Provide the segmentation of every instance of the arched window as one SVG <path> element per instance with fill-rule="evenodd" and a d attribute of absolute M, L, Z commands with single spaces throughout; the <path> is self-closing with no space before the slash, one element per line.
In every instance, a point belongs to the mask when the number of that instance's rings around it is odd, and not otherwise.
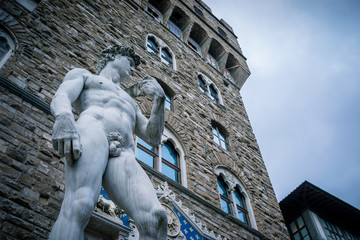
<path fill-rule="evenodd" d="M 224 149 L 228 151 L 230 151 L 229 144 L 228 140 L 226 136 L 219 128 L 219 127 L 213 124 L 212 125 L 213 140 L 218 144 Z"/>
<path fill-rule="evenodd" d="M 210 85 L 209 87 L 210 93 L 210 97 L 217 105 L 219 102 L 218 94 L 213 85 Z"/>
<path fill-rule="evenodd" d="M 232 202 L 230 199 L 230 195 L 228 191 L 228 189 L 222 177 L 220 175 L 217 179 L 218 186 L 220 195 L 220 201 L 222 210 L 227 213 L 232 214 L 232 209 L 231 204 L 232 206 Z"/>
<path fill-rule="evenodd" d="M 173 52 L 171 50 L 165 43 L 164 41 L 157 37 L 151 34 L 150 33 L 147 37 L 146 44 L 146 48 L 148 52 L 152 53 L 157 56 L 160 57 L 161 61 L 167 65 L 175 70 L 176 70 L 176 64 Z"/>
<path fill-rule="evenodd" d="M 172 57 L 168 50 L 166 49 L 162 49 L 161 52 L 161 61 L 166 64 L 170 67 L 172 67 Z"/>
<path fill-rule="evenodd" d="M 180 143 L 177 139 L 169 130 L 165 128 L 164 133 L 162 137 L 162 144 L 156 147 L 152 147 L 143 140 L 137 136 L 136 158 L 151 167 L 162 173 L 169 178 L 176 182 L 181 184 L 186 187 L 187 186 L 186 173 L 186 167 L 183 148 Z"/>
<path fill-rule="evenodd" d="M 162 162 L 162 173 L 167 176 L 173 180 L 177 182 L 180 182 L 180 175 L 181 171 L 179 167 L 179 155 L 175 149 L 172 143 L 168 141 L 163 145 L 161 150 Z"/>
<path fill-rule="evenodd" d="M 248 212 L 246 206 L 245 199 L 243 195 L 240 191 L 238 187 L 236 187 L 234 192 L 235 200 L 235 204 L 238 217 L 240 220 L 248 225 L 249 225 Z"/>
<path fill-rule="evenodd" d="M 5 30 L 0 25 L 0 68 L 4 65 L 7 60 L 11 55 L 13 52 L 15 48 L 15 46 L 13 40 Z"/>
<path fill-rule="evenodd" d="M 220 196 L 220 201 L 221 207 L 223 211 L 236 217 L 241 221 L 246 224 L 249 225 L 248 211 L 246 209 L 245 201 L 243 196 L 237 186 L 234 190 L 229 190 L 229 189 L 224 180 L 222 176 L 220 175 L 217 179 Z M 235 201 L 234 203 L 232 200 L 233 198 Z"/>
<path fill-rule="evenodd" d="M 149 37 L 147 41 L 147 51 L 156 55 L 158 55 L 158 45 L 156 43 L 155 39 L 153 37 Z"/>
<path fill-rule="evenodd" d="M 205 75 L 199 72 L 197 78 L 199 86 L 200 91 L 209 97 L 214 103 L 223 105 L 222 99 L 220 93 L 219 95 L 219 91 L 214 83 Z"/>
<path fill-rule="evenodd" d="M 199 87 L 202 92 L 207 95 L 208 89 L 207 91 L 207 87 L 202 77 L 199 75 L 198 77 Z"/>
<path fill-rule="evenodd" d="M 230 172 L 228 168 L 224 166 L 217 166 L 215 169 L 215 173 L 217 176 L 217 180 L 218 190 L 220 197 L 220 203 L 221 209 L 225 212 L 230 214 L 244 223 L 256 229 L 257 229 L 255 218 L 252 209 L 250 201 L 248 196 L 244 190 L 244 188 L 239 179 L 234 173 Z"/>

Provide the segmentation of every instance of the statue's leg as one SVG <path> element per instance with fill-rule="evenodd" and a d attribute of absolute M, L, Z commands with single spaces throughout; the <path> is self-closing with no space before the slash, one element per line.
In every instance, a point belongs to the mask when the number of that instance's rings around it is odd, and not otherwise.
<path fill-rule="evenodd" d="M 119 207 L 123 208 L 130 217 L 134 219 L 136 225 L 139 231 L 141 240 L 166 240 L 167 234 L 167 219 L 165 210 L 157 199 L 156 193 L 150 180 L 145 172 L 135 159 L 133 150 L 126 152 L 122 152 L 118 158 L 110 158 L 103 179 L 103 186 L 107 194 Z"/>
<path fill-rule="evenodd" d="M 50 234 L 49 239 L 54 240 L 79 240 L 84 239 L 84 231 L 98 198 L 100 191 L 102 176 L 105 170 L 108 158 L 108 142 L 102 124 L 93 118 L 86 116 L 78 120 L 78 125 L 82 147 L 82 153 L 80 158 L 74 162 L 73 166 L 69 166 L 65 159 L 65 193 L 64 198 L 58 218 Z"/>

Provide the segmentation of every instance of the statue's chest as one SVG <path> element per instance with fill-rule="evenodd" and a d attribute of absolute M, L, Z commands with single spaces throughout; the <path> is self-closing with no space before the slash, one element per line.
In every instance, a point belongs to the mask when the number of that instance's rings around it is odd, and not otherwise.
<path fill-rule="evenodd" d="M 83 97 L 93 102 L 95 101 L 97 102 L 110 103 L 114 105 L 121 105 L 125 106 L 129 104 L 132 106 L 134 101 L 121 87 L 115 84 L 111 81 L 105 78 L 97 76 L 92 76 L 86 79 L 83 93 Z"/>
<path fill-rule="evenodd" d="M 84 88 L 87 89 L 100 89 L 114 92 L 118 92 L 120 89 L 120 87 L 114 84 L 114 83 L 107 79 L 99 76 L 91 76 L 85 81 L 85 85 Z"/>

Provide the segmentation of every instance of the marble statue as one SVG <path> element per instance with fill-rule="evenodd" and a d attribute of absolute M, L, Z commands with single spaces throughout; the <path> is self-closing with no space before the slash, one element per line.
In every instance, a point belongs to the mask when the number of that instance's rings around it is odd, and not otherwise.
<path fill-rule="evenodd" d="M 159 145 L 164 127 L 164 109 L 165 95 L 163 90 L 156 80 L 148 76 L 126 91 L 120 87 L 120 83 L 131 76 L 136 66 L 140 64 L 140 58 L 131 48 L 117 45 L 105 49 L 101 54 L 97 66 L 95 75 L 84 69 L 76 68 L 66 74 L 51 103 L 51 110 L 55 118 L 52 136 L 53 146 L 65 160 L 65 194 L 59 215 L 50 234 L 50 240 L 75 240 L 84 239 L 84 229 L 88 222 L 98 198 L 101 186 L 102 185 L 106 193 L 114 203 L 123 209 L 135 222 L 140 234 L 140 239 L 152 239 L 157 240 L 166 239 L 167 233 L 167 218 L 166 213 L 158 200 L 154 189 L 148 177 L 135 158 L 133 132 L 152 146 Z M 145 96 L 153 100 L 151 115 L 148 119 L 142 114 L 133 98 L 138 96 Z M 78 119 L 75 123 L 72 106 L 79 115 Z"/>

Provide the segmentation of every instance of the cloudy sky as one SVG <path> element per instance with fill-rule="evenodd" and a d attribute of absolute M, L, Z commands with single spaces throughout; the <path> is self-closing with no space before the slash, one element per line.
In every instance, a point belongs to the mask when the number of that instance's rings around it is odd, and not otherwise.
<path fill-rule="evenodd" d="M 245 56 L 252 73 L 241 90 L 242 96 L 274 188 L 279 201 L 306 180 L 359 209 L 360 209 L 360 1 L 356 0 L 215 0 L 203 0 L 218 18 L 222 18 L 232 26 Z"/>

